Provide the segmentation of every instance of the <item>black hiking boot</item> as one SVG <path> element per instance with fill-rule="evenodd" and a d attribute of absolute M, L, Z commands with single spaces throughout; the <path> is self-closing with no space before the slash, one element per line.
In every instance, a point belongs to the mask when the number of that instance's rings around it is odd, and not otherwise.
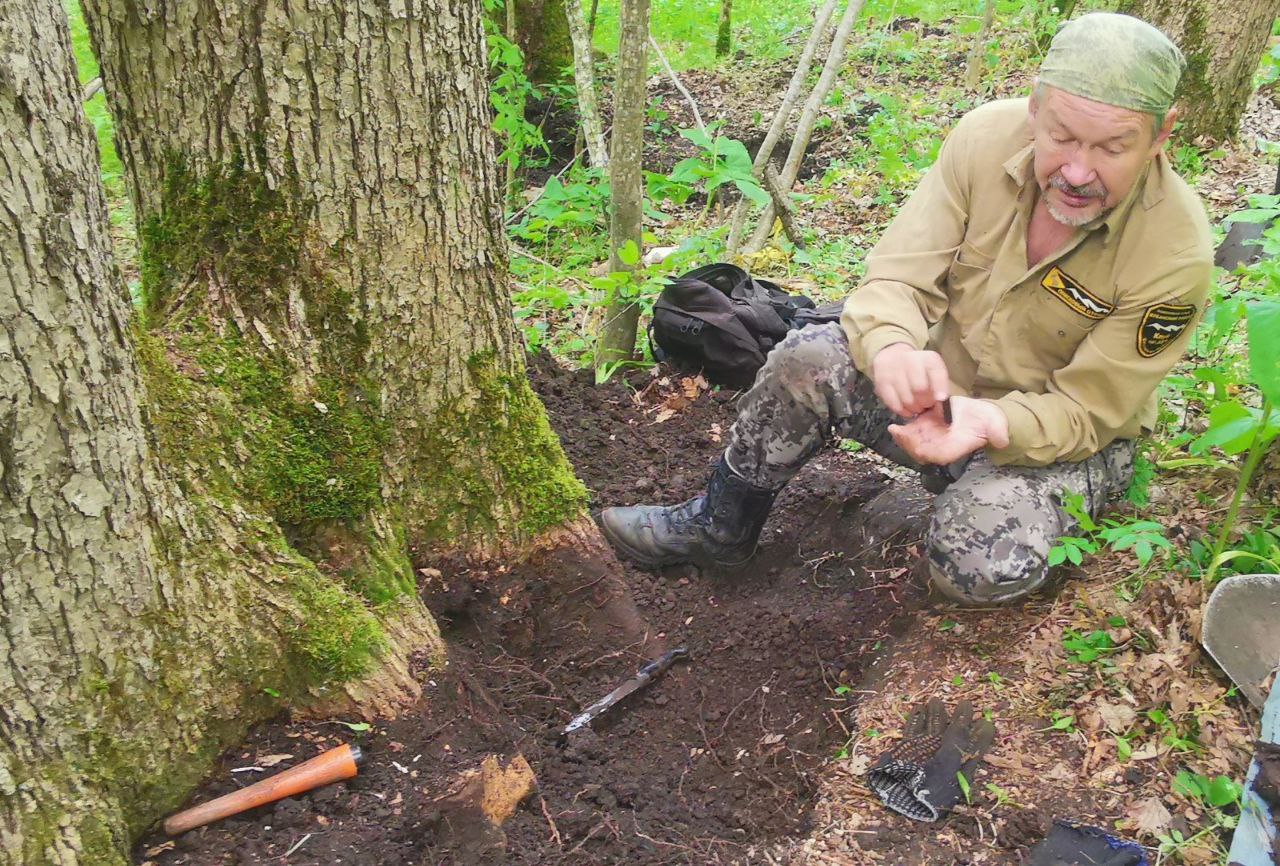
<path fill-rule="evenodd" d="M 693 562 L 705 568 L 741 566 L 755 553 L 760 533 L 778 491 L 757 488 L 735 474 L 722 457 L 712 474 L 706 494 L 672 507 L 650 506 L 617 507 L 605 509 L 598 517 L 603 533 L 618 553 L 645 566 L 654 567 Z"/>

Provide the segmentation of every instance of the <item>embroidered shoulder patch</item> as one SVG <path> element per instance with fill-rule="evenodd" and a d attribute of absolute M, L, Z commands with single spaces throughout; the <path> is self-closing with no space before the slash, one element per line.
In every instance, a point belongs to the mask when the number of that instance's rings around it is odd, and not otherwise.
<path fill-rule="evenodd" d="M 1159 353 L 1185 330 L 1195 316 L 1196 310 L 1195 305 L 1160 303 L 1146 308 L 1139 326 L 1137 336 L 1137 351 L 1143 358 L 1150 358 Z"/>
<path fill-rule="evenodd" d="M 1041 280 L 1042 286 L 1074 311 L 1090 319 L 1097 320 L 1103 319 L 1112 313 L 1116 307 L 1088 290 L 1058 267 L 1054 265 Z"/>

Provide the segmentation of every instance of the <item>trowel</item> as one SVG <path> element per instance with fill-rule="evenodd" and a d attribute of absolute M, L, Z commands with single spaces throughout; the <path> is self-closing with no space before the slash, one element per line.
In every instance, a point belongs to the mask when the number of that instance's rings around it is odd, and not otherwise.
<path fill-rule="evenodd" d="M 1241 816 L 1233 837 L 1228 860 L 1230 866 L 1274 866 L 1280 862 L 1280 844 L 1277 840 L 1277 818 L 1280 814 L 1280 792 L 1275 791 L 1274 766 L 1269 760 L 1268 772 L 1264 772 L 1259 757 L 1280 747 L 1280 690 L 1269 685 L 1273 673 L 1280 665 L 1280 575 L 1273 574 L 1232 575 L 1218 582 L 1205 607 L 1201 642 L 1250 702 L 1263 708 L 1260 737 L 1255 755 L 1247 774 L 1241 798 Z"/>

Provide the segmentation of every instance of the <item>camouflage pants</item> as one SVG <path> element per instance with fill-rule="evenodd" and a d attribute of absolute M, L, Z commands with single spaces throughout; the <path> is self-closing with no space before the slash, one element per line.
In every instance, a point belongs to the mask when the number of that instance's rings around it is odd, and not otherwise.
<path fill-rule="evenodd" d="M 795 330 L 772 351 L 750 390 L 742 398 L 725 457 L 734 471 L 758 487 L 778 489 L 835 437 L 852 439 L 941 483 L 925 485 L 942 491 L 935 500 L 927 540 L 929 566 L 934 584 L 944 596 L 967 605 L 998 603 L 1020 598 L 1042 585 L 1047 575 L 1047 553 L 1057 538 L 1075 532 L 1075 522 L 1060 506 L 1063 490 L 1083 494 L 1089 513 L 1096 517 L 1109 500 L 1125 491 L 1132 477 L 1134 445 L 1130 440 L 1116 441 L 1086 460 L 1039 467 L 995 466 L 982 451 L 952 467 L 921 467 L 896 446 L 886 429 L 896 419 L 874 394 L 870 380 L 858 372 L 850 359 L 846 335 L 837 323 Z"/>

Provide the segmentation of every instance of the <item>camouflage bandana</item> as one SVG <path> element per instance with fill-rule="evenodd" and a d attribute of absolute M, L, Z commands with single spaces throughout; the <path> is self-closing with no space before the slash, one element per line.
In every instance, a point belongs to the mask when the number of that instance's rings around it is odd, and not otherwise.
<path fill-rule="evenodd" d="M 1041 65 L 1039 82 L 1093 101 L 1163 117 L 1173 104 L 1174 94 L 1185 63 L 1181 51 L 1159 29 L 1135 17 L 1112 13 L 1099 12 L 1087 14 L 1063 25 L 1055 36 Z"/>

